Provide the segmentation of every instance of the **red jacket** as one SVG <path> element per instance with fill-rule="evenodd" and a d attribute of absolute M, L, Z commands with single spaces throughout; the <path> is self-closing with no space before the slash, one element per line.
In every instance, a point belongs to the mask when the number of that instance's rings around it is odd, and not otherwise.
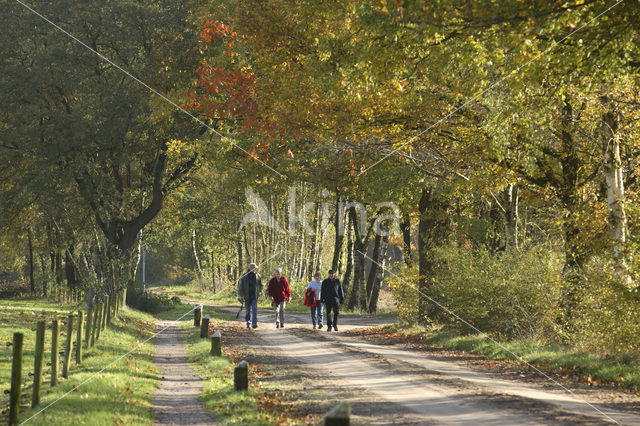
<path fill-rule="evenodd" d="M 308 288 L 305 295 L 304 305 L 307 306 L 311 307 L 315 307 L 317 302 L 315 295 L 315 292 L 313 288 Z"/>
<path fill-rule="evenodd" d="M 269 296 L 273 298 L 275 303 L 286 301 L 290 299 L 291 295 L 289 284 L 285 277 L 283 275 L 279 281 L 274 277 L 269 281 L 267 291 Z"/>

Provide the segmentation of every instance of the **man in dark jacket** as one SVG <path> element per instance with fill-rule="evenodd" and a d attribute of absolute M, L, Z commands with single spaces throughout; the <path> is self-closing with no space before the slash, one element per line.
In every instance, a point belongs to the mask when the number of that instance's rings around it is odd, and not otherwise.
<path fill-rule="evenodd" d="M 257 306 L 258 296 L 261 294 L 263 287 L 260 276 L 257 272 L 257 265 L 250 263 L 248 272 L 243 275 L 239 280 L 238 285 L 238 293 L 239 299 L 244 301 L 246 312 L 246 320 L 247 328 L 252 327 L 257 329 Z M 253 311 L 253 315 L 251 315 L 251 311 Z"/>
<path fill-rule="evenodd" d="M 328 270 L 329 277 L 322 282 L 321 293 L 321 300 L 325 307 L 327 323 L 328 326 L 327 331 L 331 332 L 332 326 L 335 331 L 338 331 L 337 325 L 337 321 L 339 313 L 339 305 L 344 303 L 344 293 L 339 279 L 335 277 L 335 274 L 333 270 Z M 331 311 L 333 311 L 333 321 L 331 315 Z"/>

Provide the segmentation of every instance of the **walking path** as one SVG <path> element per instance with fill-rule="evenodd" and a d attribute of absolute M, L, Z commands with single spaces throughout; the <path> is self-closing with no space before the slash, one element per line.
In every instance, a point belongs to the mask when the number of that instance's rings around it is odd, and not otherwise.
<path fill-rule="evenodd" d="M 572 395 L 544 380 L 515 380 L 504 375 L 432 353 L 412 350 L 404 345 L 386 345 L 372 344 L 341 333 L 311 330 L 309 314 L 286 312 L 286 329 L 275 329 L 272 310 L 260 309 L 258 329 L 245 330 L 254 338 L 246 338 L 245 342 L 253 357 L 270 357 L 284 364 L 298 363 L 313 366 L 320 376 L 334 381 L 336 385 L 345 390 L 347 400 L 358 401 L 358 395 L 367 395 L 376 402 L 359 422 L 359 413 L 354 411 L 353 424 L 361 423 L 390 424 L 397 421 L 414 424 L 496 425 L 519 424 L 525 425 L 542 424 L 588 425 L 609 424 L 640 425 L 640 412 L 632 407 L 638 406 L 637 398 L 624 393 L 625 404 L 605 406 L 601 404 L 604 393 L 611 391 L 576 388 L 578 395 Z M 200 380 L 185 362 L 184 350 L 178 338 L 179 332 L 175 326 L 158 339 L 158 353 L 155 360 L 162 369 L 165 380 L 157 395 L 155 407 L 159 424 L 211 424 L 213 420 L 196 399 L 201 392 Z M 339 325 L 340 331 L 388 323 L 393 318 L 342 316 Z M 215 306 L 220 310 L 235 314 L 238 307 Z M 581 399 L 585 399 L 612 418 L 608 418 Z M 385 415 L 376 418 L 376 412 Z M 244 323 L 243 314 L 238 321 Z"/>
<path fill-rule="evenodd" d="M 156 324 L 158 329 L 170 326 L 156 337 L 156 351 L 153 361 L 159 368 L 162 379 L 160 386 L 155 395 L 153 405 L 156 424 L 161 425 L 209 425 L 216 424 L 213 418 L 197 399 L 202 392 L 202 383 L 200 378 L 187 363 L 187 358 L 184 346 L 181 341 L 181 330 L 169 321 L 160 321 Z"/>
<path fill-rule="evenodd" d="M 272 323 L 273 313 L 267 310 L 259 310 L 259 328 L 253 331 L 261 342 L 252 344 L 252 349 L 291 358 L 323 370 L 347 386 L 366 390 L 404 409 L 421 415 L 424 423 L 471 425 L 544 424 L 611 424 L 640 425 L 640 412 L 612 410 L 595 404 L 595 391 L 590 402 L 616 421 L 611 420 L 578 398 L 561 389 L 549 389 L 551 382 L 527 383 L 502 378 L 499 374 L 475 371 L 462 363 L 442 360 L 398 346 L 370 344 L 335 332 L 328 333 L 324 330 L 311 330 L 308 314 L 287 313 L 286 329 L 276 329 Z M 339 330 L 373 326 L 380 318 L 345 316 L 340 318 Z M 234 309 L 217 307 L 230 312 Z"/>

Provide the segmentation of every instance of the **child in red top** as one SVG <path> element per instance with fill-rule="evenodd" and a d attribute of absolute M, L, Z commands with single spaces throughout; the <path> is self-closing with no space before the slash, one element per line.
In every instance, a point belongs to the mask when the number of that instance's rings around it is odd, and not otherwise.
<path fill-rule="evenodd" d="M 309 305 L 311 310 L 311 317 L 313 329 L 319 328 L 320 330 L 323 326 L 323 306 L 321 302 L 321 290 L 322 282 L 320 281 L 321 275 L 319 271 L 314 274 L 314 280 L 309 283 L 307 289 L 307 293 L 312 292 L 315 298 L 315 305 Z"/>

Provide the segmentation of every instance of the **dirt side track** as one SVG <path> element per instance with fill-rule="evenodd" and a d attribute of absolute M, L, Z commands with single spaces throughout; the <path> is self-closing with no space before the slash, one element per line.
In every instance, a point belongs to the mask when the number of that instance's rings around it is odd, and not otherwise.
<path fill-rule="evenodd" d="M 286 329 L 276 329 L 272 322 L 273 312 L 260 309 L 258 329 L 246 330 L 241 317 L 237 329 L 243 336 L 242 350 L 251 363 L 276 366 L 293 365 L 287 378 L 293 388 L 309 393 L 325 394 L 320 398 L 301 398 L 301 403 L 309 405 L 307 409 L 317 414 L 341 400 L 351 400 L 354 424 L 467 424 L 504 425 L 563 424 L 567 425 L 590 424 L 617 424 L 640 425 L 640 413 L 636 408 L 639 402 L 635 396 L 624 395 L 625 404 L 604 407 L 602 391 L 582 391 L 571 394 L 544 379 L 523 381 L 506 378 L 497 373 L 472 368 L 463 361 L 448 359 L 414 351 L 400 345 L 378 345 L 369 343 L 352 336 L 346 336 L 341 331 L 376 325 L 386 320 L 379 318 L 346 316 L 340 320 L 339 333 L 312 329 L 307 314 L 286 313 Z M 235 314 L 238 308 L 219 306 L 215 308 Z M 303 381 L 304 385 L 296 385 L 296 381 Z M 304 371 L 299 378 L 296 371 Z"/>

